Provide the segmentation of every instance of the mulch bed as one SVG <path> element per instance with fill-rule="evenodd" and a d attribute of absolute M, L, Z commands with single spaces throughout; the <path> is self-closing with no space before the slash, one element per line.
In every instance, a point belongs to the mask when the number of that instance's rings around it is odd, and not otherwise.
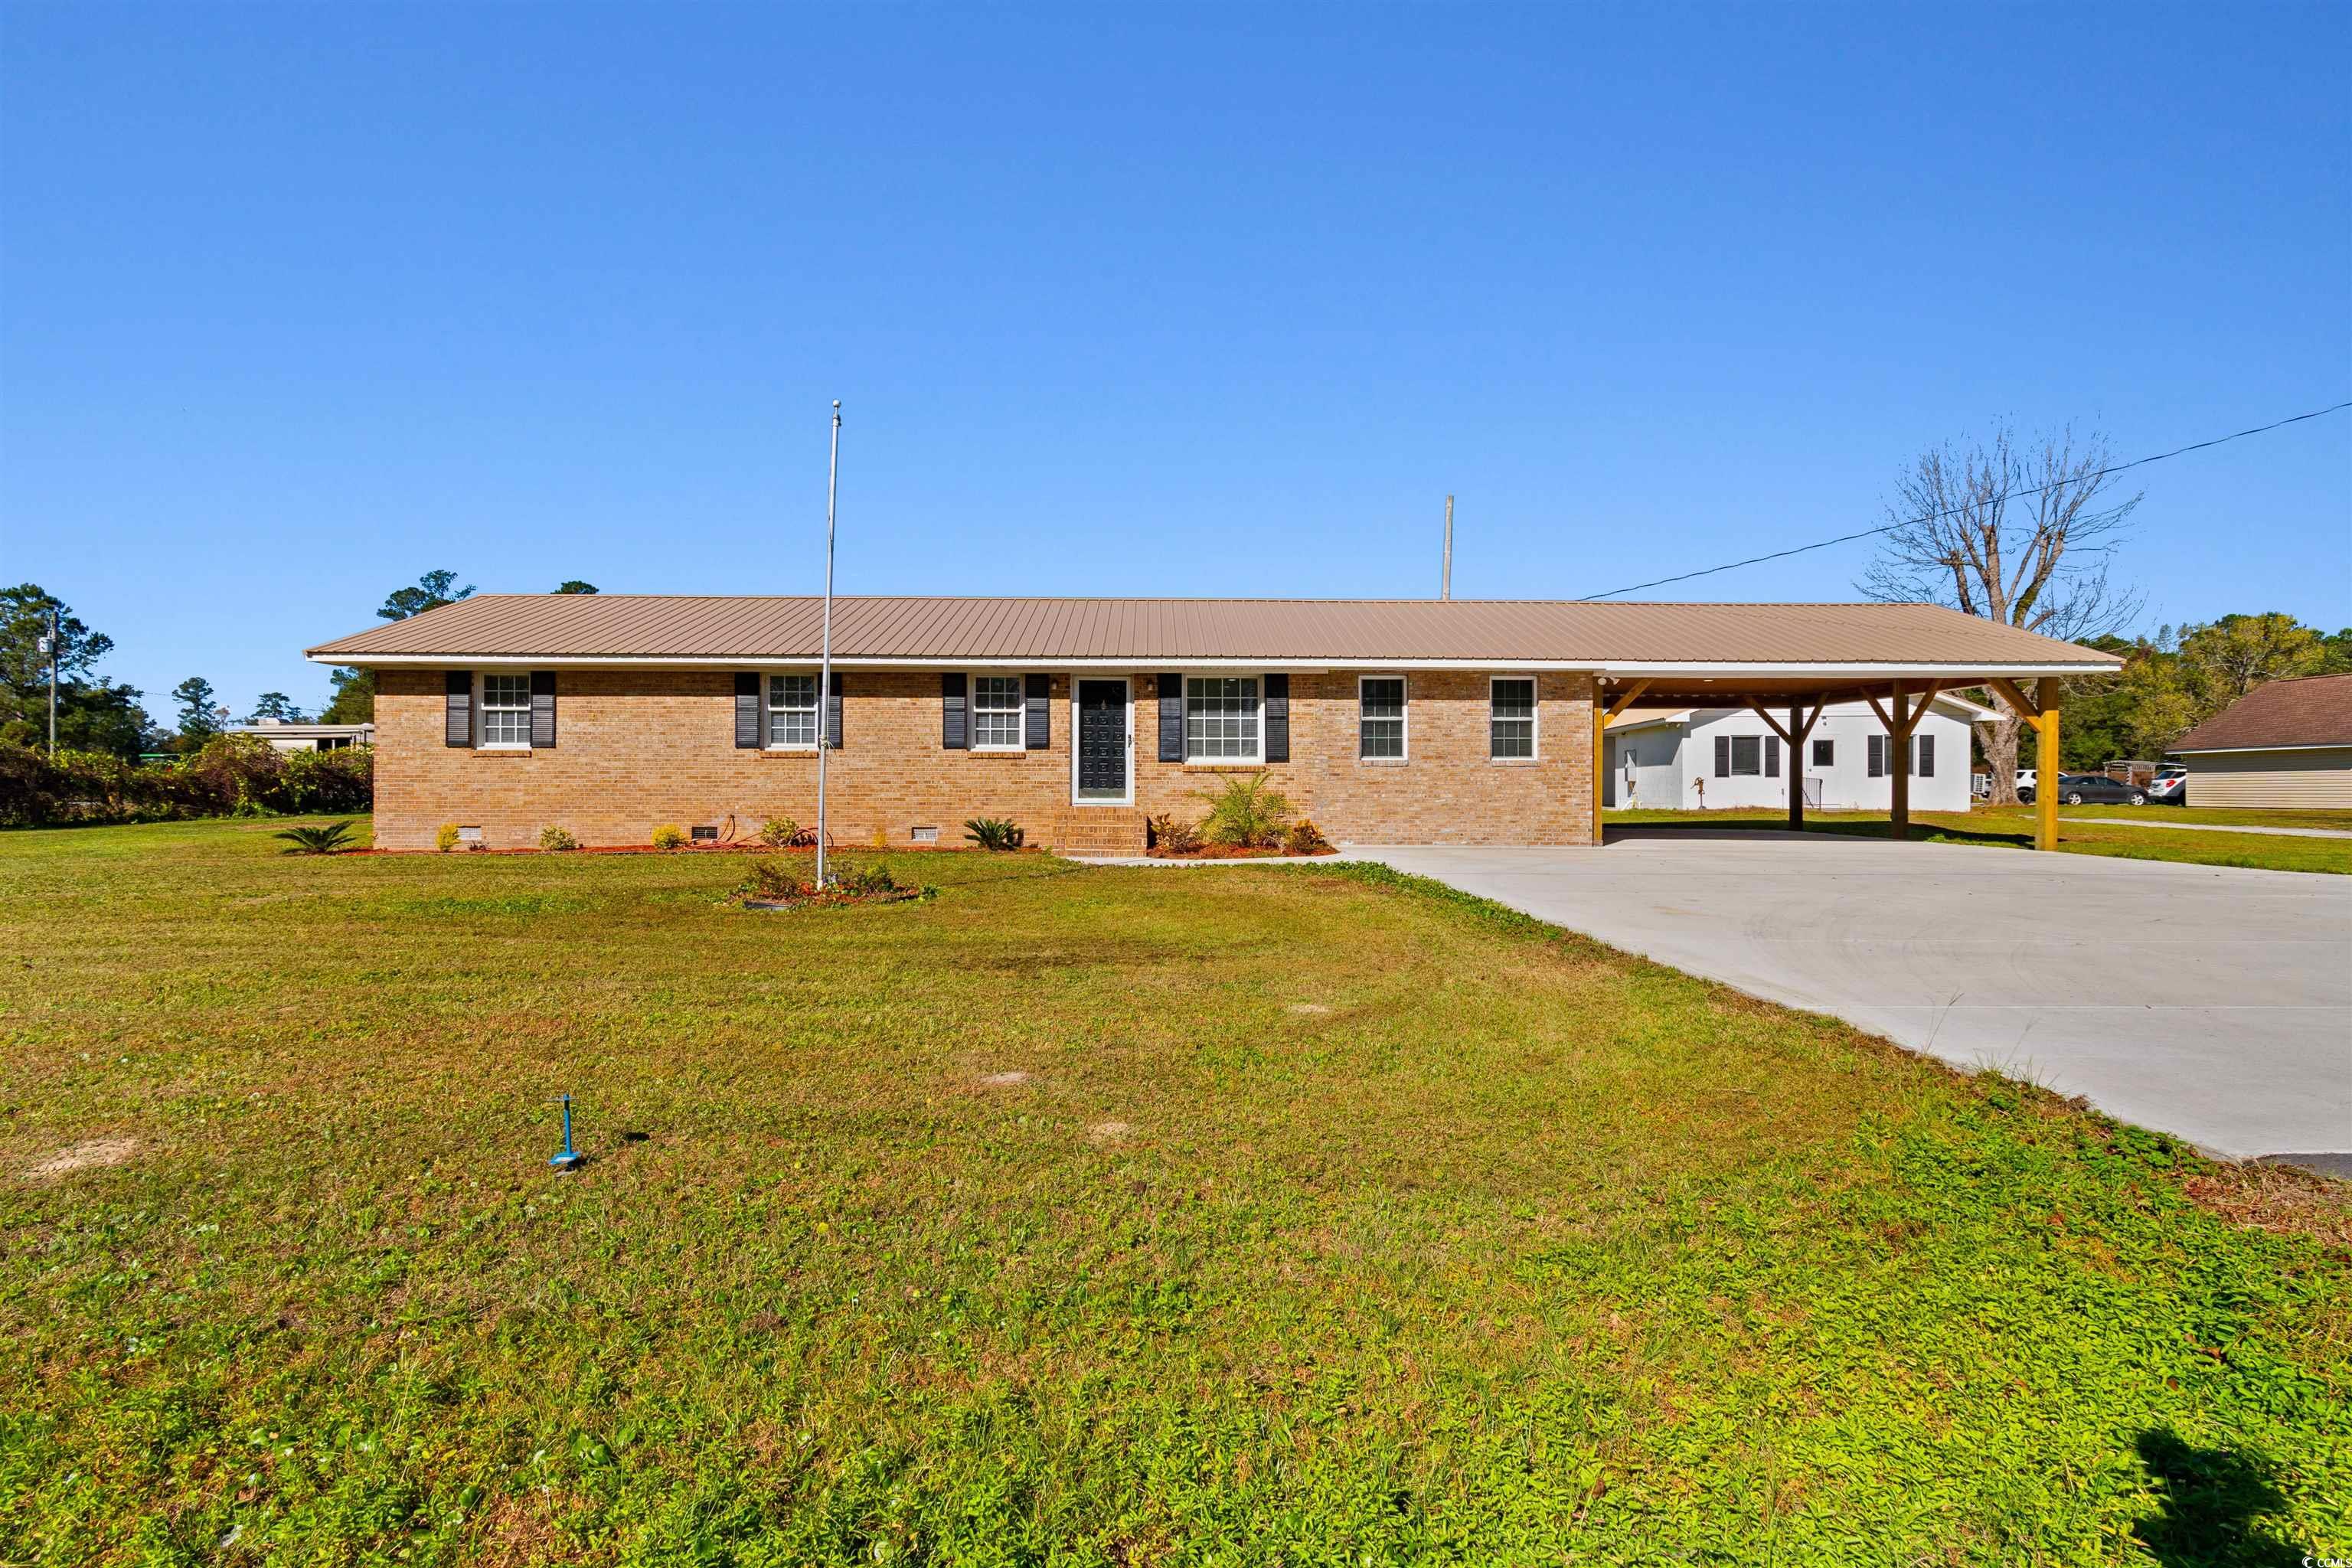
<path fill-rule="evenodd" d="M 1200 850 L 1179 854 L 1153 848 L 1146 852 L 1150 858 L 1183 860 L 1225 860 L 1279 858 L 1301 858 L 1282 847 L 1242 847 L 1227 846 L 1205 846 Z M 1307 853 L 1316 856 L 1337 855 L 1337 847 L 1328 846 Z"/>

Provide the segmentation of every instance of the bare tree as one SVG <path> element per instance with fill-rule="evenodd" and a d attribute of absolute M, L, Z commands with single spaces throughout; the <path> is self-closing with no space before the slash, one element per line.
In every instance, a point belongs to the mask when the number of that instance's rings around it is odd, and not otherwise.
<path fill-rule="evenodd" d="M 2110 566 L 2142 495 L 2110 496 L 2112 457 L 2105 437 L 2095 431 L 2078 440 L 2071 426 L 2021 443 L 2005 421 L 1985 440 L 1962 449 L 1949 444 L 1927 450 L 1900 477 L 1878 556 L 1855 586 L 1868 597 L 1883 602 L 1932 603 L 2071 641 L 2116 630 L 2137 616 L 2142 597 L 2111 581 Z M 1995 693 L 1991 700 L 2003 714 L 1984 743 L 1995 804 L 2014 804 L 2020 720 Z"/>

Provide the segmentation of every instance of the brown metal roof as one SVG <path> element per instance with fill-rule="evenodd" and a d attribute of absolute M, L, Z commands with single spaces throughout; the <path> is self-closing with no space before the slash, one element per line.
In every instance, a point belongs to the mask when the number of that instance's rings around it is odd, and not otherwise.
<path fill-rule="evenodd" d="M 2061 667 L 2089 672 L 2116 667 L 2112 656 L 1934 605 L 1864 604 L 1679 604 L 1516 601 L 875 597 L 835 598 L 833 652 L 844 661 L 929 663 L 960 659 L 1157 663 L 1210 659 L 1456 661 L 1480 663 L 1888 664 L 1967 668 Z M 820 603 L 815 597 L 610 595 L 483 595 L 310 648 L 312 657 L 363 664 L 378 659 L 606 658 L 772 661 L 818 656 Z"/>
<path fill-rule="evenodd" d="M 2352 745 L 2352 673 L 2275 680 L 2259 687 L 2167 748 L 2173 752 L 2337 745 Z"/>

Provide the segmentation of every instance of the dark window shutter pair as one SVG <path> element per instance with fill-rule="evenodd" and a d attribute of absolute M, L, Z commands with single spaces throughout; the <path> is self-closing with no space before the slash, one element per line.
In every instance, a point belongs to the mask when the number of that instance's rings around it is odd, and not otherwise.
<path fill-rule="evenodd" d="M 1714 777 L 1726 778 L 1730 777 L 1731 763 L 1731 738 L 1725 734 L 1718 734 L 1715 739 Z"/>
<path fill-rule="evenodd" d="M 1886 776 L 1886 735 L 1873 734 L 1867 738 L 1867 752 L 1866 767 L 1867 776 L 1874 778 Z"/>
<path fill-rule="evenodd" d="M 1034 673 L 1024 678 L 1024 750 L 1045 750 L 1050 746 L 1050 676 Z"/>
<path fill-rule="evenodd" d="M 1185 760 L 1186 723 L 1183 677 L 1176 674 L 1162 674 L 1157 678 L 1158 700 L 1158 760 L 1164 763 L 1181 763 Z"/>
<path fill-rule="evenodd" d="M 535 749 L 552 749 L 556 744 L 556 673 L 552 671 L 532 671 L 530 677 L 530 745 Z"/>
<path fill-rule="evenodd" d="M 831 688 L 824 703 L 824 742 L 828 749 L 843 749 L 844 675 L 836 670 L 832 672 Z"/>
<path fill-rule="evenodd" d="M 734 746 L 738 749 L 759 749 L 762 744 L 762 676 L 754 672 L 738 672 L 734 678 Z"/>
<path fill-rule="evenodd" d="M 1264 676 L 1264 698 L 1262 709 L 1264 759 L 1268 763 L 1287 763 L 1290 759 L 1289 678 L 1287 674 L 1273 673 Z"/>
<path fill-rule="evenodd" d="M 1778 778 L 1780 774 L 1780 742 L 1777 736 L 1768 735 L 1763 739 L 1764 766 L 1764 777 Z"/>
<path fill-rule="evenodd" d="M 942 748 L 950 750 L 969 749 L 968 676 L 958 672 L 941 674 L 942 710 Z"/>
<path fill-rule="evenodd" d="M 1914 772 L 1916 776 L 1924 778 L 1934 776 L 1934 736 L 1925 734 L 1915 737 L 1916 761 Z"/>
<path fill-rule="evenodd" d="M 473 696 L 473 673 L 469 670 L 450 670 L 446 672 L 445 699 L 445 745 L 453 748 L 470 747 L 473 743 L 474 708 Z"/>

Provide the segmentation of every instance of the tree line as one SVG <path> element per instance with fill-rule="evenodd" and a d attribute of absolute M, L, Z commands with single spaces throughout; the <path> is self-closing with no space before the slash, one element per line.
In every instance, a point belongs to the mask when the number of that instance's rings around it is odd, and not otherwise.
<path fill-rule="evenodd" d="M 57 656 L 57 739 L 60 750 L 131 759 L 155 752 L 194 753 L 232 721 L 213 684 L 202 676 L 188 676 L 168 694 L 173 708 L 168 721 L 158 721 L 143 704 L 143 691 L 100 674 L 98 667 L 116 647 L 110 636 L 93 630 L 64 603 L 35 583 L 0 590 L 0 742 L 41 749 L 47 745 L 51 663 L 40 647 L 56 615 L 60 645 Z M 388 594 L 375 614 L 394 622 L 466 598 L 477 591 L 472 584 L 459 586 L 454 571 L 434 570 Z M 331 696 L 316 715 L 317 723 L 365 723 L 373 720 L 374 689 L 372 672 L 338 668 L 331 671 Z M 262 692 L 243 721 L 310 721 L 310 716 L 286 692 Z M 573 578 L 552 590 L 560 595 L 595 594 L 595 585 Z"/>

